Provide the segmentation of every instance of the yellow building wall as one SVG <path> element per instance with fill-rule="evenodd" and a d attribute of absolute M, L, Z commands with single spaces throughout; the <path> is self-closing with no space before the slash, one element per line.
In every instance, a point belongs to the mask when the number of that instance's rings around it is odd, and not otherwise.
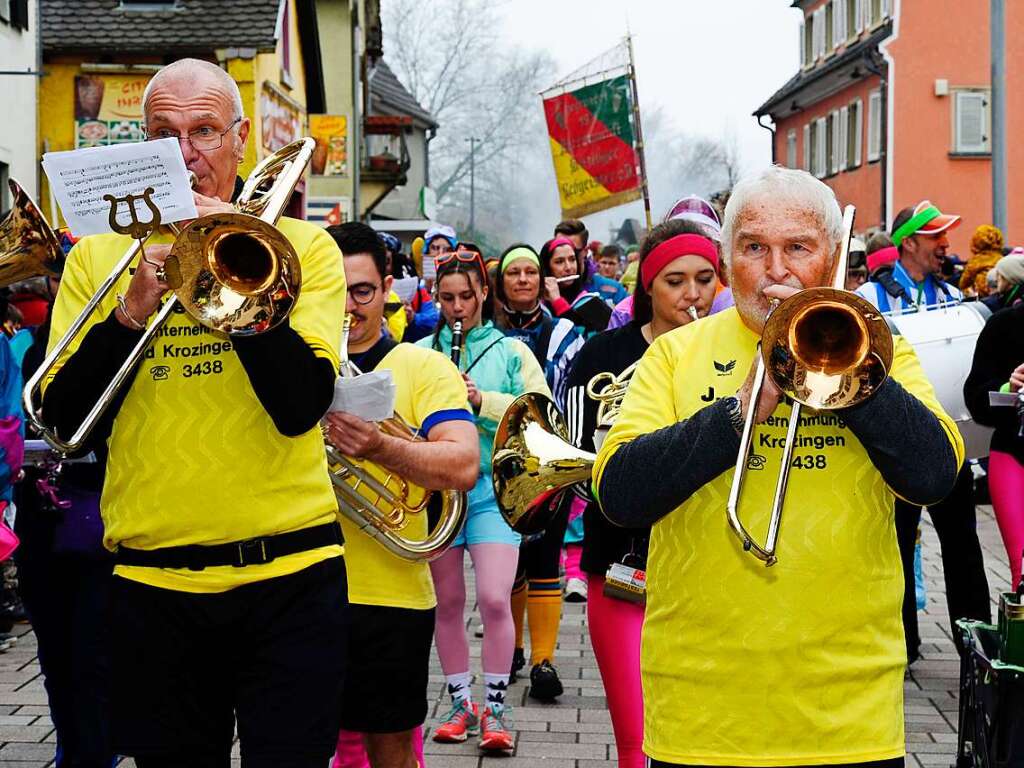
<path fill-rule="evenodd" d="M 260 111 L 260 97 L 264 82 L 271 82 L 303 109 L 301 135 L 308 134 L 308 120 L 305 114 L 305 64 L 302 54 L 294 0 L 289 0 L 290 41 L 292 86 L 286 86 L 281 79 L 282 42 L 278 41 L 275 52 L 257 53 L 254 58 L 231 58 L 219 62 L 239 85 L 244 113 L 253 121 L 243 162 L 238 172 L 244 179 L 263 156 Z M 38 105 L 39 115 L 39 160 L 44 152 L 75 149 L 75 77 L 83 74 L 82 63 L 97 61 L 99 56 L 87 57 L 61 57 L 46 61 L 44 65 L 45 77 L 40 78 Z M 49 186 L 40 164 L 39 168 L 40 190 L 39 201 L 41 209 L 50 219 Z M 151 57 L 123 58 L 114 61 L 121 64 L 151 64 L 161 62 Z M 216 61 L 212 51 L 209 60 Z M 64 225 L 62 217 L 57 224 Z"/>

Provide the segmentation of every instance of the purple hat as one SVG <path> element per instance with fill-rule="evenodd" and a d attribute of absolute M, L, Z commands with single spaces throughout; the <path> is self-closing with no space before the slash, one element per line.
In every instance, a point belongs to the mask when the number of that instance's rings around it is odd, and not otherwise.
<path fill-rule="evenodd" d="M 676 202 L 669 211 L 664 220 L 665 221 L 680 219 L 692 221 L 703 226 L 708 229 L 708 236 L 716 241 L 720 241 L 721 233 L 721 222 L 716 212 L 709 202 L 696 195 L 690 195 Z"/>

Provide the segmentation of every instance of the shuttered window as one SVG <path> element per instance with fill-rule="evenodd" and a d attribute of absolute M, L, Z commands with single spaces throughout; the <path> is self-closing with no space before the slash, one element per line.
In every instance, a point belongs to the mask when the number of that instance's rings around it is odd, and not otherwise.
<path fill-rule="evenodd" d="M 881 149 L 882 111 L 881 96 L 880 91 L 876 89 L 869 94 L 869 107 L 868 111 L 869 115 L 868 132 L 868 162 L 879 160 Z"/>
<path fill-rule="evenodd" d="M 835 11 L 833 2 L 830 0 L 825 4 L 825 51 L 826 55 L 833 51 L 837 43 L 837 38 L 835 34 Z"/>
<path fill-rule="evenodd" d="M 796 168 L 797 156 L 797 136 L 796 129 L 790 129 L 787 133 L 786 164 L 786 167 L 791 168 Z"/>
<path fill-rule="evenodd" d="M 839 110 L 838 131 L 839 132 L 837 145 L 838 149 L 838 170 L 843 171 L 847 170 L 849 151 L 848 145 L 849 123 L 849 107 L 844 107 Z"/>
<path fill-rule="evenodd" d="M 815 122 L 814 171 L 814 175 L 821 179 L 827 175 L 827 143 L 828 139 L 826 118 L 820 118 Z"/>
<path fill-rule="evenodd" d="M 847 0 L 836 0 L 834 14 L 834 43 L 836 47 L 844 43 L 848 36 L 847 19 Z"/>
<path fill-rule="evenodd" d="M 862 157 L 863 105 L 861 100 L 856 100 L 849 105 L 848 120 L 847 153 L 847 168 L 852 169 L 859 167 L 862 162 Z"/>
<path fill-rule="evenodd" d="M 806 123 L 803 127 L 803 169 L 809 173 L 811 170 L 811 125 Z"/>
<path fill-rule="evenodd" d="M 991 152 L 990 137 L 990 94 L 988 89 L 954 90 L 954 153 L 987 153 Z"/>
<path fill-rule="evenodd" d="M 867 4 L 868 0 L 855 0 L 856 10 L 855 8 L 856 30 L 858 33 L 863 32 L 866 27 L 866 16 L 868 8 Z"/>

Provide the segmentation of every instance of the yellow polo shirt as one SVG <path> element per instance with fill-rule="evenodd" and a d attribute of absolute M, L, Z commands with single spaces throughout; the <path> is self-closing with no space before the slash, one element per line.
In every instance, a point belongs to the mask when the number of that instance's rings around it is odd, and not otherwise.
<path fill-rule="evenodd" d="M 761 766 L 854 763 L 895 758 L 904 755 L 903 676 L 906 660 L 901 617 L 903 581 L 894 523 L 894 496 L 857 439 L 835 413 L 803 410 L 782 519 L 777 564 L 769 569 L 747 553 L 727 524 L 726 505 L 734 470 L 728 469 L 655 524 L 651 534 L 641 660 L 645 707 L 644 752 L 657 760 L 686 764 Z M 746 378 L 759 338 L 744 326 L 734 308 L 659 337 L 648 350 L 632 380 L 619 417 L 598 454 L 595 470 L 596 487 L 610 456 L 627 441 L 685 419 L 714 400 L 735 394 Z M 767 423 L 757 426 L 752 447 L 759 458 L 745 477 L 740 516 L 757 540 L 764 540 L 791 408 L 782 403 Z M 964 446 L 954 423 L 942 410 L 910 346 L 897 337 L 892 376 L 941 420 L 959 462 Z M 655 482 L 656 467 L 636 482 Z"/>
<path fill-rule="evenodd" d="M 212 545 L 307 528 L 336 520 L 337 510 L 319 426 L 294 439 L 280 434 L 257 398 L 228 336 L 205 329 L 184 312 L 173 313 L 149 348 L 114 422 L 101 504 L 106 546 L 112 550 L 120 545 L 143 550 L 190 544 Z M 345 307 L 345 283 L 340 250 L 323 228 L 283 217 L 277 226 L 295 248 L 301 263 L 302 287 L 289 322 L 318 355 L 338 366 L 338 333 Z M 241 585 L 292 573 L 343 552 L 340 546 L 329 546 L 242 568 L 214 567 L 200 571 L 117 566 L 117 575 L 157 587 L 190 592 L 221 592 Z M 51 349 L 132 242 L 128 237 L 110 234 L 83 238 L 71 251 L 53 310 L 50 343 Z M 126 293 L 131 275 L 126 271 L 84 329 L 106 318 L 116 308 L 116 293 Z M 151 243 L 172 242 L 170 234 L 158 233 Z"/>
<path fill-rule="evenodd" d="M 467 393 L 463 379 L 451 361 L 441 353 L 410 344 L 399 344 L 384 357 L 374 370 L 391 370 L 396 388 L 395 411 L 412 426 L 426 433 L 437 424 L 456 419 L 472 422 L 473 418 L 467 407 Z M 398 557 L 364 533 L 344 515 L 340 515 L 346 542 L 346 560 L 348 571 L 350 603 L 413 609 L 431 609 L 437 604 L 428 562 L 411 562 Z M 423 540 L 429 531 L 426 513 L 411 515 L 408 525 L 399 533 L 408 539 Z"/>

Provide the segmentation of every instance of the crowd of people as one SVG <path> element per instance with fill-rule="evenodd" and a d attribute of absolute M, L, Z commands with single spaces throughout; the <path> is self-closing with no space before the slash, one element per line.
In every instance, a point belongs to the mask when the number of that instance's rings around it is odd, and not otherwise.
<path fill-rule="evenodd" d="M 485 753 L 515 748 L 508 690 L 527 674 L 532 698 L 555 703 L 565 691 L 556 664 L 562 601 L 586 602 L 587 627 L 610 710 L 619 765 L 903 765 L 903 670 L 919 657 L 913 560 L 921 509 L 928 509 L 940 539 L 950 618 L 990 619 L 989 592 L 976 527 L 977 475 L 985 477 L 1016 585 L 1024 549 L 1024 430 L 1015 409 L 990 406 L 988 393 L 1024 389 L 1024 249 L 1007 249 L 996 227 L 978 226 L 965 264 L 949 253 L 948 232 L 962 222 L 926 201 L 899 211 L 889 230 L 852 239 L 846 287 L 889 315 L 935 312 L 974 299 L 992 315 L 980 336 L 963 396 L 976 422 L 995 428 L 988 458 L 968 463 L 958 426 L 943 409 L 910 344 L 897 335 L 890 375 L 869 400 L 835 412 L 805 413 L 789 482 L 780 564 L 769 569 L 745 553 L 726 525 L 725 508 L 748 412 L 758 432 L 743 493 L 749 528 L 765 528 L 788 426 L 786 399 L 770 378 L 755 387 L 758 341 L 773 306 L 805 288 L 827 285 L 846 233 L 834 193 L 806 172 L 773 167 L 739 181 L 723 211 L 695 195 L 681 199 L 634 247 L 592 242 L 583 221 L 562 220 L 539 248 L 518 242 L 493 255 L 438 225 L 410 244 L 357 221 L 326 228 L 284 217 L 277 225 L 302 263 L 303 287 L 290 317 L 266 333 L 225 337 L 207 331 L 185 312 L 175 312 L 82 448 L 57 470 L 52 456 L 24 463 L 20 384 L 76 318 L 128 244 L 122 235 L 68 239 L 62 280 L 49 280 L 28 313 L 10 313 L 0 345 L 3 506 L 11 514 L 20 594 L 36 634 L 57 741 L 56 766 L 108 766 L 130 754 L 140 768 L 226 767 L 237 731 L 244 766 L 422 767 L 430 653 L 436 647 L 451 704 L 429 735 L 445 744 L 477 737 Z M 229 210 L 249 130 L 233 80 L 216 66 L 186 58 L 157 72 L 143 96 L 148 133 L 178 136 L 200 215 Z M 499 510 L 490 472 L 496 432 L 508 405 L 527 392 L 548 396 L 563 415 L 574 447 L 597 454 L 591 485 L 568 488 L 544 532 L 521 536 Z M 162 269 L 175 235 L 155 232 L 132 274 L 125 274 L 45 382 L 42 412 L 58 436 L 73 433 L 159 309 L 168 287 Z M 323 443 L 425 490 L 465 492 L 465 523 L 436 559 L 396 557 L 338 509 Z M 350 412 L 332 409 L 336 378 L 354 372 L 387 372 L 394 384 L 394 411 L 423 439 L 405 440 Z M 627 394 L 606 435 L 587 387 L 599 374 L 628 380 Z M 473 668 L 467 633 L 467 552 L 473 569 L 483 637 L 479 671 Z M 639 599 L 612 576 L 623 568 L 642 575 Z M 223 143 L 198 149 L 191 138 L 209 127 Z M 406 533 L 423 537 L 429 520 L 418 514 Z M 411 279 L 417 288 L 402 300 L 394 283 Z"/>

